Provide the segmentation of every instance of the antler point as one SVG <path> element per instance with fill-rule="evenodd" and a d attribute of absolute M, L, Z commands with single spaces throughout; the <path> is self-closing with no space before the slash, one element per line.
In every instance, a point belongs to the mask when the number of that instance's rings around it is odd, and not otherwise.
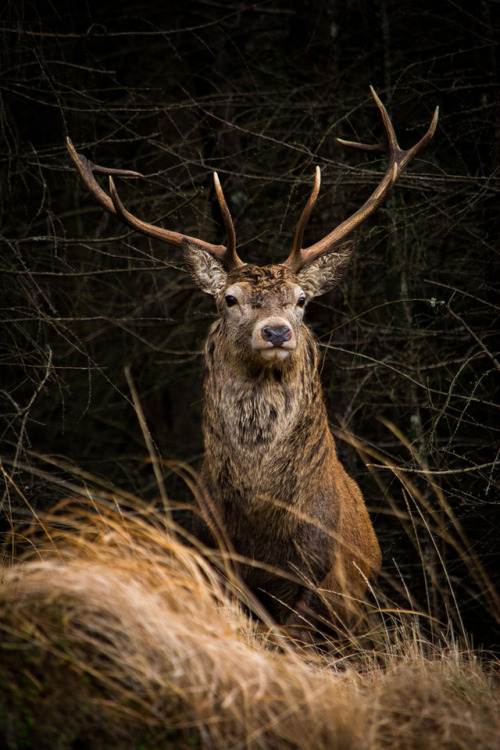
<path fill-rule="evenodd" d="M 115 209 L 120 216 L 123 216 L 124 212 L 124 208 L 115 185 L 113 178 L 110 174 L 108 178 L 109 192 Z"/>
<path fill-rule="evenodd" d="M 432 133 L 434 133 L 439 117 L 439 112 L 440 110 L 439 105 L 436 105 L 431 124 L 432 129 Z"/>
<path fill-rule="evenodd" d="M 382 102 L 380 98 L 372 85 L 370 85 L 370 90 L 373 97 L 375 101 L 380 108 L 381 104 L 383 106 Z"/>

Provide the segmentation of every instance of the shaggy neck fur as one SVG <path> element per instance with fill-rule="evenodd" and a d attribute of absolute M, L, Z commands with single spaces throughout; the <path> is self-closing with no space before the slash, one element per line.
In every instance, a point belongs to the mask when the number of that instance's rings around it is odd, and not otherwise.
<path fill-rule="evenodd" d="M 209 335 L 206 348 L 207 368 L 204 417 L 205 454 L 204 475 L 210 474 L 210 481 L 225 498 L 228 505 L 236 503 L 237 513 L 262 500 L 264 495 L 292 505 L 299 502 L 302 488 L 309 488 L 312 477 L 325 462 L 327 452 L 336 452 L 328 429 L 327 420 L 317 368 L 317 349 L 312 334 L 304 325 L 298 350 L 287 361 L 271 366 L 256 362 L 236 367 L 229 362 L 222 329 L 222 321 L 217 321 Z"/>

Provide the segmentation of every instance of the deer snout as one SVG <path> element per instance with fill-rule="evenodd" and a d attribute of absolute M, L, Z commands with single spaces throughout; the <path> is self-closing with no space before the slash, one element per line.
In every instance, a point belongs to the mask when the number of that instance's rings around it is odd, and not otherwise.
<path fill-rule="evenodd" d="M 269 360 L 283 359 L 287 357 L 291 351 L 295 349 L 297 344 L 295 334 L 293 328 L 287 320 L 278 316 L 277 318 L 268 318 L 258 323 L 255 327 L 252 336 L 252 346 L 253 350 L 258 352 L 264 359 Z"/>
<path fill-rule="evenodd" d="M 265 326 L 262 330 L 261 334 L 263 341 L 270 342 L 273 347 L 281 347 L 284 343 L 289 341 L 292 337 L 292 332 L 288 326 L 283 325 L 278 327 Z"/>

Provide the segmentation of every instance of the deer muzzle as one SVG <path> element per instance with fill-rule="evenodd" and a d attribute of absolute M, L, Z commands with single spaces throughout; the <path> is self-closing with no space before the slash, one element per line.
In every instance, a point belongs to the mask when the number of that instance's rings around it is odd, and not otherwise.
<path fill-rule="evenodd" d="M 283 318 L 272 318 L 261 321 L 255 326 L 252 337 L 252 349 L 259 352 L 263 359 L 270 361 L 281 359 L 285 359 L 296 347 L 297 343 L 295 334 L 292 327 L 288 321 Z"/>

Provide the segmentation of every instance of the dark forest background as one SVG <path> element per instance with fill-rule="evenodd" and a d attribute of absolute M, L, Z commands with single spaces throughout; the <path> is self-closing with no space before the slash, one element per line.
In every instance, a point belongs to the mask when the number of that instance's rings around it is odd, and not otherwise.
<path fill-rule="evenodd" d="M 500 644 L 500 611 L 495 588 L 500 582 L 498 465 L 500 414 L 498 396 L 500 129 L 498 61 L 499 2 L 323 0 L 243 2 L 28 2 L 6 2 L 0 14 L 1 307 L 1 450 L 4 482 L 2 506 L 4 560 L 13 555 L 12 530 L 68 494 L 100 491 L 117 498 L 138 497 L 163 513 L 158 484 L 136 408 L 141 405 L 172 505 L 190 504 L 191 495 L 185 479 L 201 460 L 202 344 L 214 312 L 212 300 L 196 290 L 183 270 L 179 252 L 132 233 L 95 205 L 79 181 L 64 146 L 68 134 L 78 150 L 100 165 L 138 170 L 146 179 L 119 180 L 119 191 L 128 209 L 148 221 L 211 241 L 225 241 L 210 174 L 217 169 L 235 221 L 241 257 L 256 263 L 278 262 L 288 256 L 297 220 L 310 191 L 316 163 L 322 167 L 322 190 L 305 239 L 310 245 L 360 206 L 386 169 L 382 158 L 346 149 L 335 137 L 371 143 L 381 138 L 380 117 L 368 90 L 373 85 L 388 108 L 403 148 L 413 145 L 426 131 L 436 104 L 441 108 L 438 128 L 431 143 L 400 180 L 387 205 L 357 233 L 357 252 L 339 288 L 311 304 L 307 316 L 323 347 L 322 373 L 331 421 L 344 463 L 363 488 L 384 554 L 383 593 L 397 606 L 421 608 L 443 628 L 493 649 Z M 188 523 L 186 512 L 176 511 L 179 522 Z"/>

